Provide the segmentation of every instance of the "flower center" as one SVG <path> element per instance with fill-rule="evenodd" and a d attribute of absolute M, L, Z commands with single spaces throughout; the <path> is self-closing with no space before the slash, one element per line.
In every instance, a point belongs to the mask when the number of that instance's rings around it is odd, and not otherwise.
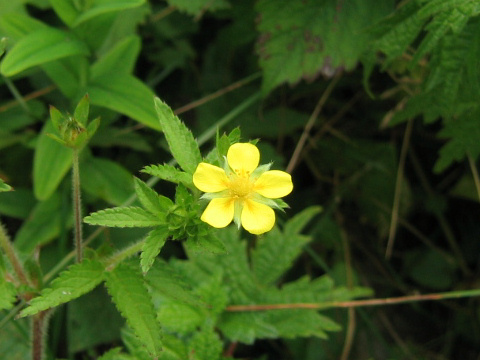
<path fill-rule="evenodd" d="M 253 185 L 250 180 L 248 172 L 246 173 L 242 172 L 242 173 L 237 172 L 234 176 L 229 185 L 231 196 L 237 198 L 243 198 L 249 195 L 252 191 Z"/>

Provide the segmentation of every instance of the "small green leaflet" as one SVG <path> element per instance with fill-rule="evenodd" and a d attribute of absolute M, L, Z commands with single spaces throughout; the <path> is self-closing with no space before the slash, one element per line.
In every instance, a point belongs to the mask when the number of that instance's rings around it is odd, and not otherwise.
<path fill-rule="evenodd" d="M 51 287 L 43 290 L 39 296 L 31 300 L 29 306 L 20 313 L 21 317 L 33 315 L 39 312 L 59 305 L 70 301 L 90 291 L 103 281 L 104 277 L 104 268 L 103 264 L 97 261 L 86 259 L 82 262 L 71 266 L 63 272 L 51 283 Z"/>
<path fill-rule="evenodd" d="M 139 207 L 116 207 L 95 212 L 84 218 L 84 222 L 91 225 L 98 225 L 112 227 L 151 227 L 163 224 L 163 221 L 158 217 Z"/>
<path fill-rule="evenodd" d="M 168 105 L 158 98 L 154 98 L 155 107 L 159 121 L 167 141 L 172 154 L 182 169 L 188 173 L 193 174 L 198 164 L 201 160 L 201 155 L 198 145 L 191 132 L 180 120 L 173 112 Z"/>
<path fill-rule="evenodd" d="M 150 296 L 144 284 L 144 279 L 142 275 L 136 268 L 125 263 L 121 263 L 112 271 L 106 274 L 106 287 L 116 306 L 131 328 L 150 354 L 155 358 L 159 358 L 162 349 L 161 336 L 161 330 L 156 319 L 156 313 Z"/>
<path fill-rule="evenodd" d="M 138 178 L 134 177 L 135 191 L 139 200 L 144 208 L 153 214 L 156 215 L 167 212 L 173 205 L 173 203 L 168 197 L 162 196 L 158 194 L 145 183 Z"/>
<path fill-rule="evenodd" d="M 186 186 L 191 188 L 193 185 L 192 175 L 188 173 L 182 171 L 178 169 L 173 166 L 166 164 L 162 165 L 153 165 L 147 166 L 140 171 L 146 173 L 164 180 L 169 181 L 175 183 L 182 183 Z"/>
<path fill-rule="evenodd" d="M 168 227 L 157 227 L 148 234 L 142 247 L 141 260 L 141 265 L 143 273 L 147 273 L 153 264 L 155 259 L 160 252 L 165 243 L 167 239 L 169 234 Z"/>
<path fill-rule="evenodd" d="M 0 271 L 0 311 L 3 310 L 7 310 L 13 307 L 14 302 L 16 301 L 16 296 L 15 298 L 16 293 L 15 286 L 11 283 L 6 281 Z"/>

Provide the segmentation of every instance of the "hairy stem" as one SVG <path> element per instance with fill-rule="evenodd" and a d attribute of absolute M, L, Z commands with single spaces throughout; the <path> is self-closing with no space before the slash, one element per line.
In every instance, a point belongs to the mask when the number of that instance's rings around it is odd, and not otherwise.
<path fill-rule="evenodd" d="M 0 248 L 4 251 L 12 266 L 18 279 L 22 284 L 27 285 L 31 285 L 28 279 L 24 269 L 20 261 L 10 240 L 6 230 L 0 221 Z"/>
<path fill-rule="evenodd" d="M 82 224 L 81 203 L 80 176 L 79 169 L 79 149 L 73 149 L 73 160 L 72 175 L 73 195 L 74 217 L 74 224 L 75 230 L 74 235 L 74 239 L 76 254 L 76 261 L 81 263 L 83 256 Z"/>
<path fill-rule="evenodd" d="M 32 325 L 32 360 L 43 360 L 45 352 L 45 342 L 46 330 L 45 332 L 47 318 L 46 313 L 47 312 L 43 311 L 33 316 Z"/>

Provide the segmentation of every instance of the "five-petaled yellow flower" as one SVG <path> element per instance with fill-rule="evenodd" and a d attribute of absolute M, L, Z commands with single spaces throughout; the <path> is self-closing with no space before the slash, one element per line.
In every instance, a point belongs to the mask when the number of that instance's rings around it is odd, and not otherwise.
<path fill-rule="evenodd" d="M 269 170 L 270 164 L 259 166 L 260 154 L 258 149 L 255 145 L 248 143 L 236 143 L 229 148 L 224 169 L 207 163 L 200 163 L 193 175 L 193 183 L 200 190 L 206 193 L 203 198 L 211 200 L 200 219 L 216 228 L 224 228 L 234 220 L 238 226 L 242 225 L 246 230 L 253 234 L 262 234 L 272 229 L 275 221 L 275 214 L 272 207 L 281 208 L 279 202 L 275 200 L 287 195 L 292 191 L 293 187 L 291 176 L 286 172 L 275 170 Z"/>

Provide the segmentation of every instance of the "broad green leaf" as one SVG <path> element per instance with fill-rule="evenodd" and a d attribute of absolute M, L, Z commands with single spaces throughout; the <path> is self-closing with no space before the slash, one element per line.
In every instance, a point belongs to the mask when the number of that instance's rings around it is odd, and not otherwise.
<path fill-rule="evenodd" d="M 82 65 L 86 65 L 87 60 L 83 57 L 69 57 L 40 65 L 42 69 L 57 86 L 62 93 L 69 98 L 75 98 L 80 88 L 79 72 Z"/>
<path fill-rule="evenodd" d="M 55 193 L 46 200 L 37 203 L 28 217 L 16 234 L 14 241 L 16 247 L 22 252 L 29 254 L 34 250 L 36 246 L 43 245 L 47 243 L 59 235 L 61 231 L 69 228 L 72 224 L 73 220 L 71 206 L 66 207 L 58 193 Z"/>
<path fill-rule="evenodd" d="M 54 28 L 40 29 L 23 37 L 5 57 L 0 67 L 2 74 L 6 76 L 11 76 L 31 67 L 39 65 L 55 60 L 74 55 L 88 55 L 88 49 L 85 44 L 80 41 L 75 39 L 74 35 Z"/>
<path fill-rule="evenodd" d="M 179 302 L 189 304 L 196 307 L 205 306 L 198 296 L 193 293 L 192 288 L 183 275 L 170 264 L 161 259 L 157 259 L 157 260 L 146 276 L 147 281 L 152 289 L 153 294 L 175 300 Z"/>
<path fill-rule="evenodd" d="M 58 143 L 46 135 L 46 133 L 56 133 L 51 121 L 47 121 L 40 134 L 36 145 L 34 157 L 33 171 L 34 193 L 37 199 L 44 200 L 48 198 L 53 194 L 63 178 L 70 168 L 73 160 L 72 150 Z"/>
<path fill-rule="evenodd" d="M 355 0 L 349 1 L 348 6 L 339 6 L 337 0 L 313 1 L 290 1 L 262 0 L 257 3 L 256 9 L 260 20 L 257 26 L 260 36 L 257 45 L 260 66 L 263 70 L 263 92 L 268 93 L 275 87 L 285 82 L 295 84 L 302 78 L 310 80 L 315 78 L 319 75 L 332 76 L 339 67 L 350 70 L 355 67 L 362 53 L 367 49 L 371 36 L 365 29 L 393 10 L 394 1 L 386 0 L 379 2 L 375 0 Z"/>
<path fill-rule="evenodd" d="M 188 187 L 193 187 L 193 182 L 192 175 L 188 173 L 182 171 L 178 169 L 173 166 L 166 164 L 162 165 L 152 165 L 144 167 L 141 171 L 164 180 L 176 183 L 182 183 Z"/>
<path fill-rule="evenodd" d="M 141 42 L 139 36 L 130 36 L 117 43 L 115 47 L 111 49 L 91 66 L 91 80 L 108 74 L 131 74 L 133 70 L 136 60 L 140 51 Z"/>
<path fill-rule="evenodd" d="M 51 283 L 49 288 L 44 289 L 39 296 L 31 300 L 29 306 L 20 313 L 21 317 L 33 315 L 41 311 L 49 309 L 72 300 L 92 290 L 104 280 L 104 267 L 100 262 L 86 259 L 80 263 L 72 265 L 68 269 L 64 271 Z"/>
<path fill-rule="evenodd" d="M 98 0 L 94 2 L 94 5 L 84 12 L 80 14 L 73 24 L 73 26 L 77 26 L 80 24 L 100 15 L 108 13 L 113 12 L 124 10 L 132 8 L 137 7 L 145 3 L 145 0 L 117 0 L 113 1 L 109 0 Z"/>
<path fill-rule="evenodd" d="M 80 167 L 81 185 L 84 190 L 89 193 L 99 197 L 111 204 L 118 206 L 122 204 L 132 195 L 133 187 L 132 175 L 123 167 L 118 163 L 107 159 L 97 158 L 92 156 L 86 158 L 81 162 Z"/>
<path fill-rule="evenodd" d="M 151 89 L 138 79 L 130 75 L 116 74 L 114 77 L 109 74 L 94 79 L 87 89 L 91 99 L 91 103 L 97 105 L 102 106 L 129 116 L 143 124 L 157 130 L 161 130 L 158 120 L 151 102 L 154 95 Z"/>
<path fill-rule="evenodd" d="M 27 35 L 42 29 L 48 28 L 44 23 L 26 14 L 23 14 L 16 12 L 0 16 L 0 28 L 2 31 L 2 35 L 5 36 L 14 41 L 17 41 Z"/>
<path fill-rule="evenodd" d="M 184 12 L 191 15 L 199 15 L 207 11 L 212 11 L 227 9 L 231 7 L 230 3 L 226 0 L 168 0 L 167 2 L 171 5 L 176 7 L 179 11 Z"/>
<path fill-rule="evenodd" d="M 11 186 L 10 186 L 3 181 L 4 180 L 0 179 L 0 192 L 10 191 L 12 190 Z"/>
<path fill-rule="evenodd" d="M 167 239 L 169 234 L 168 227 L 157 227 L 148 234 L 142 247 L 141 260 L 141 265 L 143 273 L 147 273 L 153 264 L 155 259 L 160 252 L 165 243 Z"/>
<path fill-rule="evenodd" d="M 197 144 L 191 132 L 179 118 L 175 115 L 168 105 L 158 98 L 155 98 L 155 107 L 160 124 L 168 143 L 171 152 L 175 159 L 183 170 L 192 175 L 201 159 L 201 155 Z"/>
<path fill-rule="evenodd" d="M 84 222 L 91 225 L 96 225 L 112 227 L 151 227 L 164 224 L 163 220 L 139 207 L 118 207 L 116 208 L 110 208 L 93 213 L 84 218 Z"/>
<path fill-rule="evenodd" d="M 144 208 L 153 214 L 156 215 L 167 212 L 173 205 L 172 201 L 164 196 L 162 196 L 157 193 L 145 183 L 138 178 L 134 177 L 134 181 L 135 191 L 139 200 Z"/>
<path fill-rule="evenodd" d="M 159 357 L 162 348 L 160 327 L 156 319 L 156 313 L 150 296 L 144 284 L 144 280 L 142 275 L 137 269 L 126 264 L 122 263 L 112 271 L 106 274 L 106 286 L 116 306 L 136 335 L 153 357 Z"/>
<path fill-rule="evenodd" d="M 3 274 L 0 273 L 0 311 L 3 310 L 7 310 L 11 308 L 12 308 L 16 300 L 16 291 L 15 286 L 11 283 L 4 280 Z"/>
<path fill-rule="evenodd" d="M 0 213 L 14 218 L 23 219 L 27 218 L 30 213 L 35 205 L 36 204 L 36 200 L 31 190 L 23 188 L 16 188 L 15 191 L 10 191 L 6 193 L 1 195 L 0 206 Z"/>
<path fill-rule="evenodd" d="M 51 4 L 53 9 L 57 15 L 67 26 L 72 27 L 72 25 L 79 13 L 79 11 L 74 1 L 70 0 L 50 0 L 50 4 Z"/>

